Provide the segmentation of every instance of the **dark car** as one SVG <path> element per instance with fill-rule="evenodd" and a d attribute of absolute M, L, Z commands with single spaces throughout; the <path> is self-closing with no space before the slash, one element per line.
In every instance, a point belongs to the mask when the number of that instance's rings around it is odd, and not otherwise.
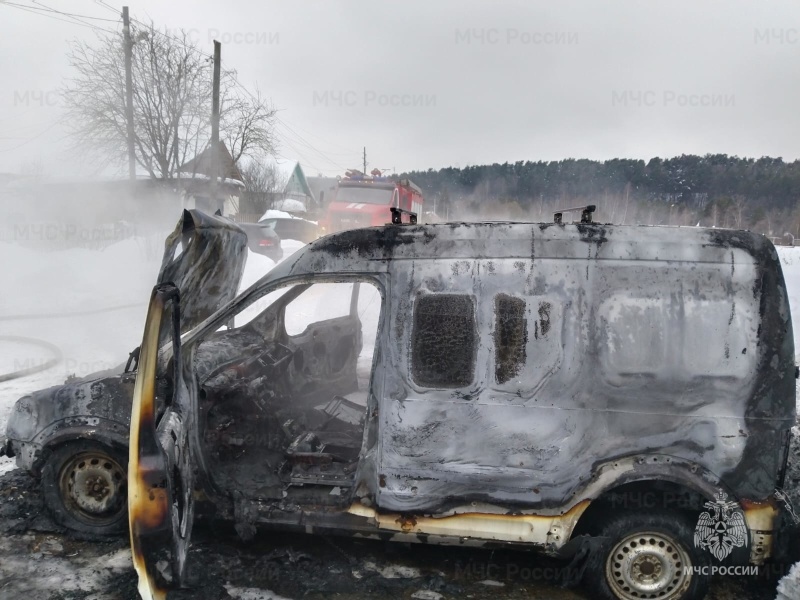
<path fill-rule="evenodd" d="M 248 243 L 247 241 L 248 248 L 252 251 L 266 256 L 277 263 L 283 256 L 283 251 L 281 247 L 281 241 L 282 237 L 276 232 L 274 220 L 269 220 L 259 222 L 254 224 L 250 223 L 241 223 L 240 225 L 247 235 Z"/>
<path fill-rule="evenodd" d="M 126 531 L 127 470 L 130 414 L 138 361 L 138 349 L 132 353 L 127 365 L 28 394 L 17 401 L 10 415 L 4 443 L 0 445 L 0 454 L 15 457 L 18 466 L 41 478 L 44 498 L 49 511 L 57 522 L 81 533 L 99 536 Z M 173 282 L 180 287 L 182 295 L 180 326 L 182 331 L 189 331 L 234 297 L 241 281 L 246 254 L 247 239 L 243 230 L 230 220 L 193 210 L 185 211 L 175 230 L 167 239 L 158 282 Z M 169 327 L 159 336 L 166 341 Z"/>

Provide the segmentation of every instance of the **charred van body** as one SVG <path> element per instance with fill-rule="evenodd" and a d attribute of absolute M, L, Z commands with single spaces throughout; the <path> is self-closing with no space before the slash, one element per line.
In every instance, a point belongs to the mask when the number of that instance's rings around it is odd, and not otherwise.
<path fill-rule="evenodd" d="M 198 489 L 248 537 L 258 523 L 395 540 L 484 545 L 515 544 L 565 556 L 592 538 L 601 557 L 594 567 L 604 597 L 701 597 L 709 579 L 690 567 L 727 557 L 759 564 L 772 555 L 784 515 L 780 494 L 795 411 L 795 362 L 789 305 L 777 255 L 769 240 L 747 232 L 681 228 L 619 227 L 594 224 L 467 223 L 376 227 L 333 234 L 308 245 L 186 336 L 173 335 L 174 361 L 157 360 L 155 331 L 164 327 L 163 310 L 184 300 L 174 285 L 155 288 L 149 315 L 133 409 L 129 501 L 135 561 L 142 583 L 157 596 L 163 583 L 153 565 L 170 545 L 175 581 L 183 581 L 194 507 L 191 489 Z M 713 514 L 738 515 L 724 551 L 709 552 L 704 507 L 724 507 Z M 157 408 L 157 381 L 170 380 L 171 397 L 165 410 Z"/>

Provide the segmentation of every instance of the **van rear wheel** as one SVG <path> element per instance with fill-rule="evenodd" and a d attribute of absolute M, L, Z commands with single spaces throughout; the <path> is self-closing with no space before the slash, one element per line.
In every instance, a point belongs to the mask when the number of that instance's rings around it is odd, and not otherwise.
<path fill-rule="evenodd" d="M 590 579 L 586 581 L 599 591 L 601 597 L 610 600 L 640 600 L 644 598 L 662 600 L 694 600 L 703 598 L 707 594 L 711 576 L 701 574 L 702 568 L 710 563 L 707 553 L 693 546 L 693 530 L 687 519 L 680 513 L 667 512 L 650 514 L 635 512 L 614 516 L 602 527 L 600 535 L 606 538 L 599 548 L 600 555 L 588 572 Z"/>

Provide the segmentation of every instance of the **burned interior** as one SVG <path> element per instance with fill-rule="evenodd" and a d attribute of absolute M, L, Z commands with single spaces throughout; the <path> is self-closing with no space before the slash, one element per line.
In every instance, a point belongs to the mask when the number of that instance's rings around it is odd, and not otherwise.
<path fill-rule="evenodd" d="M 240 492 L 245 498 L 294 501 L 303 496 L 309 501 L 342 504 L 348 498 L 362 445 L 368 387 L 382 297 L 373 283 L 357 282 L 302 283 L 277 291 L 275 301 L 250 318 L 256 307 L 249 307 L 233 317 L 234 327 L 213 333 L 196 346 L 194 360 L 199 393 L 200 425 L 212 479 L 220 489 Z M 315 486 L 325 486 L 320 493 Z"/>

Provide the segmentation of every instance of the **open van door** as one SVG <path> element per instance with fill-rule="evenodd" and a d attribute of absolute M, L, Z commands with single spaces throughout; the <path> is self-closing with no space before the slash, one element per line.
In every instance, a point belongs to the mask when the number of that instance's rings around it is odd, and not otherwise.
<path fill-rule="evenodd" d="M 195 486 L 193 460 L 197 450 L 197 415 L 195 402 L 187 388 L 181 359 L 179 293 L 175 284 L 157 284 L 152 293 L 140 352 L 139 367 L 134 390 L 130 435 L 128 478 L 128 509 L 133 562 L 139 578 L 138 590 L 143 600 L 165 599 L 167 587 L 180 587 L 185 583 L 186 565 L 194 514 L 193 490 Z M 171 323 L 163 323 L 171 332 L 172 347 L 167 346 L 161 351 L 171 355 L 173 369 L 172 396 L 164 399 L 163 414 L 157 417 L 156 402 L 156 385 L 159 360 L 159 333 L 166 315 L 171 314 Z"/>
<path fill-rule="evenodd" d="M 196 398 L 189 393 L 181 359 L 180 334 L 193 328 L 235 297 L 241 280 L 247 255 L 247 236 L 243 229 L 229 219 L 195 210 L 185 210 L 172 234 L 167 238 L 157 285 L 152 292 L 139 358 L 131 418 L 128 476 L 128 507 L 133 562 L 139 576 L 139 593 L 144 600 L 163 598 L 167 587 L 179 587 L 185 583 L 186 562 L 194 513 L 195 464 L 199 456 Z M 171 395 L 156 406 L 158 366 L 171 356 L 172 369 Z"/>
<path fill-rule="evenodd" d="M 216 215 L 209 215 L 197 210 L 184 210 L 174 230 L 166 239 L 164 254 L 158 277 L 157 283 L 174 283 L 181 292 L 181 330 L 186 333 L 236 297 L 242 278 L 247 257 L 247 234 L 240 226 L 227 218 Z"/>

